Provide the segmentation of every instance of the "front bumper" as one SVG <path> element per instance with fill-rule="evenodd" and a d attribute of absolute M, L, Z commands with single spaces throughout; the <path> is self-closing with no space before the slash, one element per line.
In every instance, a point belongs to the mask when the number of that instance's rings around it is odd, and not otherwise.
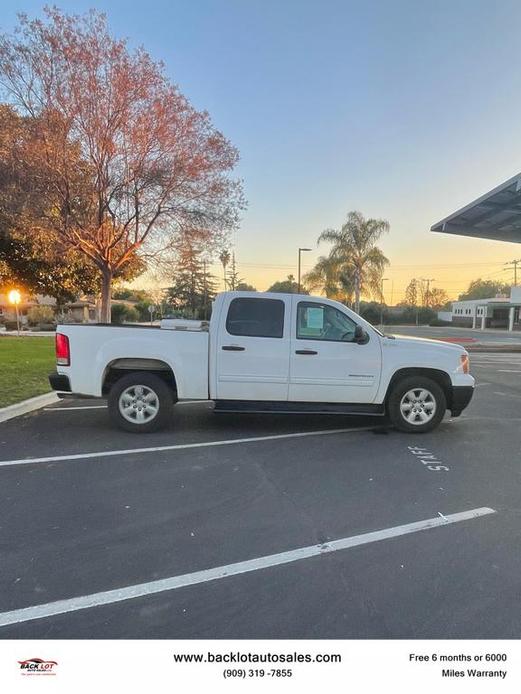
<path fill-rule="evenodd" d="M 55 372 L 49 375 L 49 382 L 53 390 L 63 392 L 71 392 L 71 388 L 69 378 L 68 376 Z"/>
<path fill-rule="evenodd" d="M 452 396 L 451 403 L 449 408 L 451 411 L 452 416 L 456 417 L 460 415 L 465 408 L 467 407 L 471 400 L 474 392 L 474 386 L 452 386 Z"/>

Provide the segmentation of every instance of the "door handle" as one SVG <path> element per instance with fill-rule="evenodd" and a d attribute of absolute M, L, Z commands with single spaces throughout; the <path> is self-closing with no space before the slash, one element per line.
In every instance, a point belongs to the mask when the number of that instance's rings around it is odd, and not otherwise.
<path fill-rule="evenodd" d="M 222 351 L 245 351 L 245 347 L 240 346 L 236 345 L 226 345 L 222 346 Z"/>
<path fill-rule="evenodd" d="M 319 352 L 312 350 L 308 350 L 305 349 L 301 350 L 297 350 L 296 349 L 295 354 L 302 355 L 317 355 L 318 353 Z"/>

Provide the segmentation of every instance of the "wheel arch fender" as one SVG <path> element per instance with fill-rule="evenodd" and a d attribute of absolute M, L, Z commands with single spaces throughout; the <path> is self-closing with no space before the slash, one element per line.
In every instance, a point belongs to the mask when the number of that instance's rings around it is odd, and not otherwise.
<path fill-rule="evenodd" d="M 121 378 L 133 372 L 139 372 L 144 371 L 152 373 L 160 377 L 171 389 L 175 399 L 177 399 L 178 387 L 178 383 L 175 372 L 171 364 L 162 359 L 151 358 L 147 357 L 116 357 L 106 364 L 102 374 L 102 394 L 107 395 L 114 384 Z"/>
<path fill-rule="evenodd" d="M 452 404 L 452 384 L 450 376 L 447 372 L 440 369 L 424 367 L 403 367 L 394 372 L 389 382 L 385 395 L 384 401 L 386 408 L 388 399 L 394 387 L 401 380 L 416 375 L 426 377 L 434 381 L 443 389 L 447 403 L 447 408 L 450 409 Z"/>

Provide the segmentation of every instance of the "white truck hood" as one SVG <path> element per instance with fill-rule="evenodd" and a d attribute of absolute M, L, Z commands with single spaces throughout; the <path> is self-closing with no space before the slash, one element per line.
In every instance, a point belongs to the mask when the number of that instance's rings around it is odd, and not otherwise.
<path fill-rule="evenodd" d="M 440 340 L 409 336 L 395 334 L 397 335 L 385 336 L 384 341 L 388 343 L 392 342 L 396 344 L 396 346 L 406 346 L 417 347 L 424 346 L 429 349 L 436 349 L 454 351 L 462 353 L 466 353 L 465 349 L 461 344 L 445 342 Z"/>

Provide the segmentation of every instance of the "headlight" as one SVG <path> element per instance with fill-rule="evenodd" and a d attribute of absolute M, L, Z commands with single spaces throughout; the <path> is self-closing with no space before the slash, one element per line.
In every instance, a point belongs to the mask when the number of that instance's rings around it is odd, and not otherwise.
<path fill-rule="evenodd" d="M 460 359 L 462 370 L 464 374 L 468 374 L 470 372 L 470 368 L 469 355 L 466 353 L 462 355 L 461 354 Z"/>

